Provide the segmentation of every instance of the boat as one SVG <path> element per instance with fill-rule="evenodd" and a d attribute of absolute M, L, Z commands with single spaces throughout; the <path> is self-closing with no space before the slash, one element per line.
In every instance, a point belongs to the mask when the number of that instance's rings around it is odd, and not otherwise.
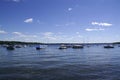
<path fill-rule="evenodd" d="M 48 46 L 46 45 L 40 45 L 36 47 L 36 50 L 44 49 Z"/>
<path fill-rule="evenodd" d="M 14 50 L 15 49 L 14 46 L 7 46 L 6 49 L 9 50 Z"/>
<path fill-rule="evenodd" d="M 28 45 L 23 45 L 24 48 L 28 47 L 26 46 Z"/>
<path fill-rule="evenodd" d="M 112 45 L 105 45 L 104 48 L 114 48 L 114 46 Z"/>
<path fill-rule="evenodd" d="M 36 47 L 36 51 L 37 50 L 43 49 L 40 47 Z"/>
<path fill-rule="evenodd" d="M 67 46 L 66 45 L 62 45 L 58 48 L 61 49 L 67 49 Z"/>
<path fill-rule="evenodd" d="M 21 48 L 21 46 L 19 45 L 14 46 L 17 48 Z"/>
<path fill-rule="evenodd" d="M 84 48 L 84 46 L 82 45 L 73 45 L 72 49 L 73 48 L 76 49 L 80 48 Z"/>
<path fill-rule="evenodd" d="M 4 45 L 6 44 L 2 45 L 2 47 L 8 47 L 8 45 Z"/>

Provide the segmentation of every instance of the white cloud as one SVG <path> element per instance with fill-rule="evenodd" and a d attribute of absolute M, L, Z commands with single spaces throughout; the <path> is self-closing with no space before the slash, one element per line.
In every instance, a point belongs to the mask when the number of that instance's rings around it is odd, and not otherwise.
<path fill-rule="evenodd" d="M 68 11 L 72 11 L 72 8 L 68 8 Z"/>
<path fill-rule="evenodd" d="M 11 34 L 15 34 L 13 35 L 15 36 L 11 37 L 11 40 L 26 41 L 28 41 L 41 42 L 48 43 L 46 42 L 51 43 L 62 42 L 60 43 L 64 42 L 68 42 L 66 43 L 72 42 L 70 43 L 75 42 L 82 42 L 83 41 L 83 37 L 84 36 L 80 35 L 80 32 L 76 32 L 72 34 L 74 35 L 70 35 L 59 32 L 55 33 L 51 32 L 46 32 L 40 33 L 36 35 L 28 35 L 30 33 L 27 33 L 27 35 L 22 33 L 20 32 L 14 32 Z"/>
<path fill-rule="evenodd" d="M 87 28 L 84 30 L 89 31 L 103 31 L 105 29 L 101 28 Z"/>
<path fill-rule="evenodd" d="M 6 34 L 7 32 L 3 30 L 0 30 L 0 34 Z"/>
<path fill-rule="evenodd" d="M 13 32 L 13 34 L 20 35 L 22 35 L 22 33 L 18 32 Z"/>
<path fill-rule="evenodd" d="M 23 41 L 32 42 L 36 42 L 38 37 L 37 35 L 24 34 L 20 32 L 12 32 L 14 33 L 11 33 L 15 35 L 9 39 L 12 40 Z"/>
<path fill-rule="evenodd" d="M 16 37 L 28 37 L 20 32 L 14 32 L 12 33 L 18 36 Z"/>
<path fill-rule="evenodd" d="M 26 23 L 32 23 L 33 22 L 33 18 L 29 18 L 23 21 Z"/>
<path fill-rule="evenodd" d="M 30 38 L 34 38 L 38 36 L 36 35 L 26 35 L 20 32 L 13 32 L 13 34 L 17 35 L 19 37 Z"/>
<path fill-rule="evenodd" d="M 57 33 L 49 32 L 45 32 L 41 34 L 44 36 L 41 36 L 41 41 L 47 42 L 51 42 L 55 43 L 53 42 L 57 43 L 55 42 L 63 43 L 61 42 L 65 43 L 64 42 L 68 43 L 71 42 L 72 43 L 73 42 L 77 42 L 82 41 L 83 36 L 82 35 L 81 36 L 79 32 L 73 33 L 72 37 L 71 35 L 69 35 L 62 33 L 63 34 L 59 33 L 61 34 Z M 78 34 L 77 35 L 77 33 L 78 33 Z"/>
<path fill-rule="evenodd" d="M 56 35 L 55 37 L 54 33 L 50 32 L 44 32 L 46 33 L 42 33 L 44 38 L 51 40 L 56 40 Z"/>
<path fill-rule="evenodd" d="M 95 22 L 90 23 L 93 25 L 104 26 L 112 26 L 112 24 L 108 23 L 103 23 Z"/>
<path fill-rule="evenodd" d="M 43 33 L 43 35 L 48 36 L 50 36 L 54 34 L 55 33 L 50 32 L 47 32 Z"/>

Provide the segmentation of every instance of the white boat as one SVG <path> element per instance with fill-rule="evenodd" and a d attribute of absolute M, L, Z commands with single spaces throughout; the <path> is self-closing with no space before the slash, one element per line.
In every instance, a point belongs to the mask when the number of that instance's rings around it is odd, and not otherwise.
<path fill-rule="evenodd" d="M 58 48 L 61 49 L 67 49 L 67 46 L 66 45 L 62 45 Z"/>
<path fill-rule="evenodd" d="M 36 47 L 36 50 L 44 49 L 48 46 L 46 45 L 40 45 Z"/>

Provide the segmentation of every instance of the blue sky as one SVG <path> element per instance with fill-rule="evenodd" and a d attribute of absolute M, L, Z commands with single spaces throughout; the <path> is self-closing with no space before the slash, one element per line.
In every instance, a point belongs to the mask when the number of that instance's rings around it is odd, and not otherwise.
<path fill-rule="evenodd" d="M 19 41 L 28 41 L 49 43 L 64 42 L 71 43 L 94 42 L 92 43 L 99 42 L 111 42 L 120 41 L 120 25 L 119 20 L 120 22 L 120 15 L 119 17 L 120 11 L 120 4 L 119 6 L 120 0 L 0 0 L 0 40 L 7 40 L 12 41 L 10 40 Z"/>

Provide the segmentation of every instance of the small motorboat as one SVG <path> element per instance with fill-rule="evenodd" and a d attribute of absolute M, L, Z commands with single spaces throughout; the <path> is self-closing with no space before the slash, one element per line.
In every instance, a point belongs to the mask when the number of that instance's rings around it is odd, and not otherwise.
<path fill-rule="evenodd" d="M 62 45 L 58 48 L 61 49 L 67 49 L 67 46 L 63 45 Z"/>
<path fill-rule="evenodd" d="M 21 46 L 19 45 L 14 46 L 17 48 L 21 48 Z"/>
<path fill-rule="evenodd" d="M 36 47 L 36 51 L 37 50 L 43 49 L 40 47 Z"/>
<path fill-rule="evenodd" d="M 105 45 L 104 48 L 114 48 L 114 46 L 112 45 Z"/>
<path fill-rule="evenodd" d="M 9 46 L 5 48 L 8 50 L 14 50 L 15 49 L 14 46 Z"/>
<path fill-rule="evenodd" d="M 36 47 L 36 50 L 44 49 L 48 46 L 46 45 L 40 45 Z"/>
<path fill-rule="evenodd" d="M 75 49 L 84 48 L 84 46 L 82 45 L 73 45 L 72 49 L 73 48 Z"/>

